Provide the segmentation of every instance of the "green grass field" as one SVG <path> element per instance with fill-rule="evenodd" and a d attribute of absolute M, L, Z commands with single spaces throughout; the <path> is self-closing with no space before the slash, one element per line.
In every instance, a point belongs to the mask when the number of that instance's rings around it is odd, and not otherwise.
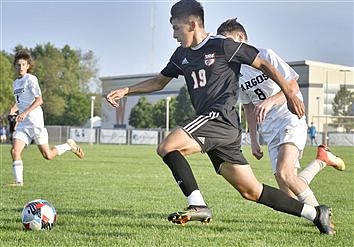
<path fill-rule="evenodd" d="M 216 175 L 206 155 L 196 154 L 188 158 L 205 199 L 213 211 L 213 221 L 209 224 L 202 224 L 198 222 L 191 222 L 184 226 L 171 224 L 165 219 L 168 214 L 187 206 L 185 198 L 175 183 L 169 170 L 155 153 L 156 146 L 97 145 L 83 145 L 87 155 L 84 160 L 79 160 L 70 151 L 52 161 L 43 160 L 36 146 L 31 146 L 23 152 L 25 187 L 10 187 L 6 185 L 12 178 L 12 171 L 8 145 L 0 145 L 1 152 L 0 179 L 1 187 L 0 198 L 0 246 L 243 246 L 302 246 L 353 246 L 354 221 L 353 208 L 353 147 L 333 147 L 332 151 L 340 156 L 346 161 L 347 169 L 341 172 L 327 166 L 313 181 L 312 186 L 320 202 L 333 207 L 333 221 L 336 225 L 337 235 L 333 237 L 319 234 L 317 228 L 307 220 L 277 212 L 264 206 L 244 200 L 221 176 Z M 23 205 L 27 202 L 37 198 L 47 199 L 56 207 L 58 214 L 57 226 L 51 231 L 30 232 L 23 230 L 20 217 Z M 260 161 L 256 161 L 250 154 L 250 149 L 245 147 L 244 152 L 260 181 L 271 185 L 275 185 L 267 155 Z M 316 148 L 307 147 L 301 164 L 307 164 L 315 157 Z"/>

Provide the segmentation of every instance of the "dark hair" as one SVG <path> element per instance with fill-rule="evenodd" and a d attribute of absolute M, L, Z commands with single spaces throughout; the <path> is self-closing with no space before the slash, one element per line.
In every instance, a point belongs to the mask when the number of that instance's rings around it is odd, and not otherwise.
<path fill-rule="evenodd" d="M 171 15 L 170 22 L 174 19 L 185 19 L 191 16 L 196 16 L 199 20 L 199 25 L 204 28 L 204 10 L 202 5 L 198 2 L 194 0 L 180 0 L 180 1 L 173 5 L 171 9 Z"/>
<path fill-rule="evenodd" d="M 16 53 L 13 65 L 16 66 L 17 61 L 21 59 L 22 59 L 26 60 L 29 65 L 28 73 L 31 73 L 34 67 L 34 61 L 29 51 L 21 50 Z"/>
<path fill-rule="evenodd" d="M 217 30 L 217 34 L 221 35 L 225 35 L 225 33 L 240 32 L 244 33 L 246 41 L 248 39 L 246 31 L 242 25 L 238 21 L 237 23 L 237 18 L 232 18 L 234 19 L 229 19 L 224 22 L 219 26 Z"/>

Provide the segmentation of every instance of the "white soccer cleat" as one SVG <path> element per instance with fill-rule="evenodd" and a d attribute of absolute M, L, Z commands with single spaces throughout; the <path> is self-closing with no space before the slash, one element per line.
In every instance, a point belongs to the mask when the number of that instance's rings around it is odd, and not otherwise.
<path fill-rule="evenodd" d="M 71 151 L 78 157 L 81 159 L 83 159 L 85 154 L 84 153 L 84 152 L 80 146 L 76 144 L 76 143 L 73 139 L 69 139 L 68 138 L 67 143 L 71 148 Z"/>

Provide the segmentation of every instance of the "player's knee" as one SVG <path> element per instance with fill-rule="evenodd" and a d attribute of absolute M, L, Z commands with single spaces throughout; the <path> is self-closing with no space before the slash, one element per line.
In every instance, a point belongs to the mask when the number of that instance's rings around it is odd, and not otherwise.
<path fill-rule="evenodd" d="M 242 197 L 247 200 L 254 201 L 258 201 L 259 196 L 258 194 L 251 191 L 246 191 L 248 192 L 241 193 Z"/>
<path fill-rule="evenodd" d="M 41 152 L 44 159 L 49 160 L 53 159 L 55 156 L 54 157 L 51 153 L 47 152 Z"/>
<path fill-rule="evenodd" d="M 240 193 L 243 198 L 247 200 L 254 201 L 258 201 L 258 200 L 260 196 L 260 192 L 252 189 L 248 189 L 246 190 L 239 190 Z"/>
<path fill-rule="evenodd" d="M 159 144 L 156 151 L 158 155 L 162 158 L 168 153 L 166 148 L 164 144 L 164 142 L 163 142 Z"/>
<path fill-rule="evenodd" d="M 17 148 L 12 147 L 10 151 L 12 157 L 16 157 L 20 155 L 20 150 L 16 149 Z"/>
<path fill-rule="evenodd" d="M 289 182 L 293 180 L 294 175 L 292 173 L 285 170 L 279 170 L 281 171 L 277 171 L 275 175 L 277 178 L 277 179 L 281 180 L 284 184 L 288 184 Z"/>

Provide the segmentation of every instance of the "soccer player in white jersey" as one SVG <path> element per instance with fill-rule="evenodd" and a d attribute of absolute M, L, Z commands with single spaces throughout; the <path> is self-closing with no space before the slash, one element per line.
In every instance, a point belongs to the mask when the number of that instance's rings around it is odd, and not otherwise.
<path fill-rule="evenodd" d="M 15 55 L 14 66 L 18 75 L 13 84 L 15 103 L 11 108 L 9 115 L 13 115 L 16 111 L 20 111 L 16 118 L 17 124 L 13 137 L 13 141 L 11 150 L 11 154 L 13 162 L 13 166 L 14 182 L 9 185 L 14 186 L 23 186 L 23 162 L 21 156 L 23 149 L 33 141 L 36 143 L 42 155 L 45 159 L 50 160 L 57 156 L 62 154 L 70 149 L 74 153 L 81 159 L 84 157 L 84 152 L 72 139 L 68 139 L 67 143 L 55 146 L 54 148 L 50 148 L 48 144 L 48 133 L 44 125 L 43 112 L 41 106 L 43 102 L 42 96 L 37 77 L 31 74 L 30 74 L 34 66 L 34 62 L 29 52 L 25 51 L 20 51 Z"/>
<path fill-rule="evenodd" d="M 272 169 L 279 187 L 290 195 L 309 205 L 318 206 L 319 204 L 309 185 L 316 174 L 327 165 L 332 166 L 339 170 L 345 170 L 345 163 L 339 158 L 333 155 L 325 145 L 319 145 L 317 153 L 317 157 L 298 175 L 297 170 L 300 166 L 299 161 L 306 143 L 307 135 L 307 125 L 305 116 L 299 118 L 290 112 L 287 108 L 286 99 L 278 85 L 261 71 L 244 64 L 241 67 L 239 84 L 241 89 L 239 98 L 244 107 L 250 133 L 252 153 L 258 160 L 264 156 L 258 141 L 257 128 L 258 123 L 258 129 L 268 146 L 269 153 L 272 164 Z M 259 56 L 272 64 L 298 92 L 297 95 L 302 101 L 302 95 L 297 84 L 298 74 L 271 49 L 259 49 Z M 243 26 L 235 19 L 229 19 L 220 25 L 217 32 L 238 42 L 248 43 L 247 34 Z"/>

